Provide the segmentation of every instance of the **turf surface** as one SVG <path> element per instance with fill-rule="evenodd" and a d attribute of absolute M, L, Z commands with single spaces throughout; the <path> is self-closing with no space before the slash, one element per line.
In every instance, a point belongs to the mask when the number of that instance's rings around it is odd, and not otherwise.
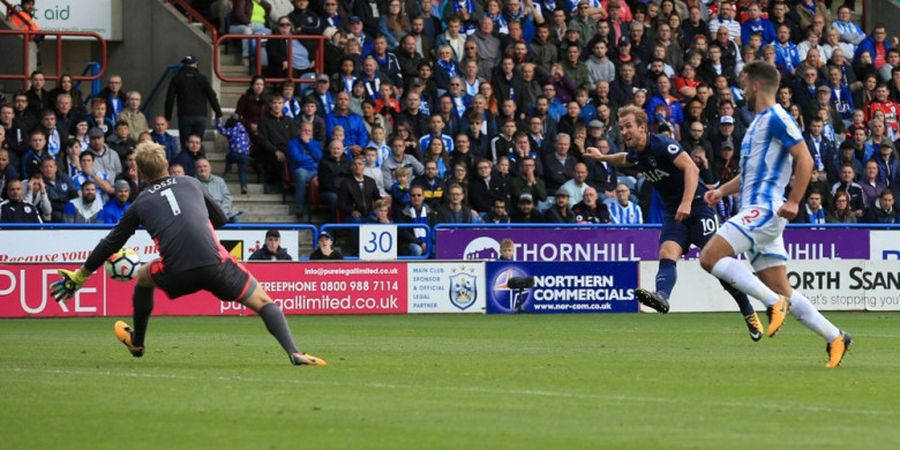
<path fill-rule="evenodd" d="M 716 448 L 900 448 L 900 389 L 896 388 L 900 365 L 900 314 L 833 313 L 828 316 L 853 333 L 856 341 L 842 368 L 826 370 L 823 342 L 791 320 L 776 338 L 752 344 L 737 314 L 490 316 L 291 317 L 290 321 L 302 348 L 329 361 L 328 368 L 292 367 L 257 318 L 152 318 L 146 357 L 134 360 L 112 336 L 113 319 L 0 320 L 0 448 L 18 449 L 127 448 L 261 448 L 265 449 L 320 448 L 517 448 Z"/>

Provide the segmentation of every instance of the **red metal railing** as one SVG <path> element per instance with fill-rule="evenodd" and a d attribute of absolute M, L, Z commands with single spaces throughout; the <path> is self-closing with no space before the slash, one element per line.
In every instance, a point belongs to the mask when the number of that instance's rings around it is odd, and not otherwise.
<path fill-rule="evenodd" d="M 100 70 L 96 75 L 78 75 L 72 76 L 74 81 L 90 81 L 99 79 L 103 76 L 107 68 L 107 44 L 105 39 L 97 33 L 92 32 L 46 31 L 6 30 L 0 30 L 0 36 L 7 35 L 22 36 L 23 64 L 22 73 L 16 74 L 0 74 L 0 79 L 21 80 L 25 89 L 30 76 L 29 69 L 30 58 L 29 45 L 32 41 L 34 36 L 56 37 L 56 65 L 55 72 L 51 74 L 45 74 L 45 78 L 51 81 L 58 81 L 63 72 L 62 68 L 63 64 L 62 59 L 63 55 L 62 46 L 64 36 L 81 37 L 88 37 L 97 40 L 100 45 Z"/>
<path fill-rule="evenodd" d="M 194 21 L 202 23 L 210 35 L 213 42 L 217 41 L 218 35 L 218 29 L 205 17 L 197 11 L 185 0 L 165 0 L 166 3 L 176 5 L 185 12 L 186 15 L 189 22 L 194 22 Z"/>
<path fill-rule="evenodd" d="M 255 74 L 263 74 L 261 59 L 263 40 L 304 40 L 317 42 L 314 61 L 314 69 L 317 74 L 323 73 L 324 64 L 325 37 L 320 35 L 250 35 L 228 34 L 219 37 L 215 42 L 213 53 L 213 71 L 222 82 L 249 83 L 252 79 L 251 75 L 243 76 L 226 76 L 220 72 L 219 47 L 228 40 L 242 40 L 247 39 L 256 41 Z M 293 70 L 288 70 L 288 77 L 265 77 L 266 83 L 280 83 L 286 81 L 294 83 L 314 83 L 314 79 L 304 79 L 293 76 Z M 287 58 L 289 65 L 292 60 L 293 46 L 287 45 L 288 53 Z"/>

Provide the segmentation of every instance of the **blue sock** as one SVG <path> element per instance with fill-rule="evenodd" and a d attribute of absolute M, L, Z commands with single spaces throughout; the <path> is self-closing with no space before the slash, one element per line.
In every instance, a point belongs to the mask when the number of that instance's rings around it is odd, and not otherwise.
<path fill-rule="evenodd" d="M 669 259 L 661 259 L 659 262 L 659 267 L 656 279 L 656 292 L 665 298 L 668 299 L 675 284 L 677 279 L 676 265 L 676 261 Z"/>

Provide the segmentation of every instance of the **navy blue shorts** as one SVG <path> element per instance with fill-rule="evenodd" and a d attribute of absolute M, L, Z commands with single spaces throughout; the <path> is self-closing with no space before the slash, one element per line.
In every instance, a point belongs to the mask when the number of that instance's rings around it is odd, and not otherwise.
<path fill-rule="evenodd" d="M 674 215 L 667 214 L 663 222 L 659 240 L 660 244 L 666 241 L 674 241 L 680 245 L 683 253 L 687 253 L 692 244 L 702 249 L 708 241 L 715 235 L 718 227 L 718 223 L 715 211 L 704 203 L 696 203 L 692 205 L 692 213 L 687 219 L 680 223 L 675 221 Z"/>

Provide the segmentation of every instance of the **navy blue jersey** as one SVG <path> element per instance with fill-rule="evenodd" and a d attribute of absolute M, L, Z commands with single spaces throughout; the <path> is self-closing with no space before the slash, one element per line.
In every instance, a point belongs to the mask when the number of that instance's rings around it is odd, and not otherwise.
<path fill-rule="evenodd" d="M 665 135 L 659 134 L 649 134 L 647 146 L 644 150 L 630 149 L 626 159 L 637 169 L 642 172 L 646 178 L 654 187 L 659 194 L 667 214 L 674 215 L 682 199 L 684 191 L 684 172 L 677 167 L 674 162 L 679 155 L 686 153 L 679 143 Z M 706 190 L 705 186 L 699 181 L 695 195 L 694 202 L 701 201 Z"/>

